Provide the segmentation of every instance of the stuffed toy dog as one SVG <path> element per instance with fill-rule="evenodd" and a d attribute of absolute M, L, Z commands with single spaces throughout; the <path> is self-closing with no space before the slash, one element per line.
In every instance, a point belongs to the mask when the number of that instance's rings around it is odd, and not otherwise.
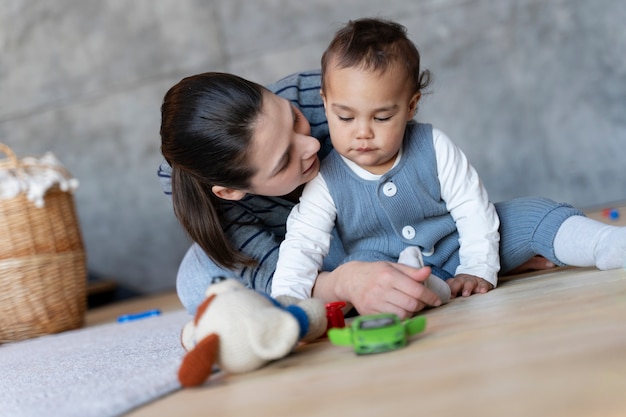
<path fill-rule="evenodd" d="M 204 302 L 199 306 L 195 318 L 184 326 L 181 336 L 181 343 L 187 352 L 179 369 L 178 378 L 184 388 L 203 384 L 210 377 L 214 364 L 227 373 L 240 373 L 247 372 L 260 368 L 270 361 L 282 358 L 290 353 L 300 341 L 308 341 L 313 340 L 324 334 L 327 326 L 326 309 L 324 304 L 316 299 L 301 300 L 290 297 L 281 297 L 275 300 L 259 292 L 247 288 L 236 279 L 221 279 L 209 286 Z"/>

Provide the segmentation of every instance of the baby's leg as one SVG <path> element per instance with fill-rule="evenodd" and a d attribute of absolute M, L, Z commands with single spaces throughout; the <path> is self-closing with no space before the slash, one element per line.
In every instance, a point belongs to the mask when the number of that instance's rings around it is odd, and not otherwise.
<path fill-rule="evenodd" d="M 554 249 L 554 239 L 564 221 L 573 216 L 581 216 L 583 212 L 569 205 L 555 202 L 549 199 L 533 197 L 525 197 L 497 203 L 495 205 L 500 221 L 500 253 L 501 273 L 505 273 L 521 265 L 536 255 L 540 255 L 548 259 L 557 265 L 562 266 L 567 265 L 556 256 Z"/>
<path fill-rule="evenodd" d="M 594 266 L 602 270 L 614 269 L 626 266 L 626 227 L 613 226 L 582 216 L 572 216 L 564 221 L 558 231 L 554 240 L 554 248 L 556 257 L 562 262 L 569 265 L 583 267 Z"/>
<path fill-rule="evenodd" d="M 626 261 L 626 228 L 608 225 L 585 217 L 583 212 L 569 205 L 555 202 L 547 199 L 530 197 L 495 204 L 500 220 L 500 252 L 502 272 L 506 272 L 518 266 L 535 255 L 541 255 L 560 266 L 567 265 L 585 267 L 594 266 L 600 269 L 612 269 L 622 267 Z"/>
<path fill-rule="evenodd" d="M 424 280 L 424 285 L 438 296 L 442 303 L 443 304 L 449 302 L 451 296 L 451 292 L 450 288 L 446 282 L 440 278 L 432 274 L 428 278 L 425 282 Z M 424 266 L 421 250 L 417 247 L 411 246 L 403 250 L 400 254 L 398 261 L 398 263 L 404 264 L 416 268 L 423 268 Z"/>

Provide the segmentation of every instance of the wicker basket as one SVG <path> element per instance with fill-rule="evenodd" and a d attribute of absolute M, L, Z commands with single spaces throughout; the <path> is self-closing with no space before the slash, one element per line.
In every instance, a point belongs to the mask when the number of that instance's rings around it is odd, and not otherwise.
<path fill-rule="evenodd" d="M 22 193 L 13 198 L 0 200 L 0 343 L 12 342 L 39 336 L 78 328 L 83 325 L 86 307 L 86 258 L 72 194 L 55 186 L 48 190 L 44 197 L 44 206 L 39 208 Z M 0 151 L 8 157 L 0 160 L 0 170 L 11 170 L 18 175 L 24 175 L 24 165 L 6 145 L 0 143 Z"/>

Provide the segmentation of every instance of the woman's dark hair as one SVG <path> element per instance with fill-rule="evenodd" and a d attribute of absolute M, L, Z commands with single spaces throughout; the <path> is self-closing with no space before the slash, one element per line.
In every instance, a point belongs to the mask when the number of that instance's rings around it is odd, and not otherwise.
<path fill-rule="evenodd" d="M 231 74 L 211 72 L 187 77 L 168 90 L 161 107 L 161 152 L 172 168 L 172 199 L 175 214 L 188 234 L 206 253 L 213 261 L 222 266 L 231 269 L 241 265 L 252 265 L 254 260 L 234 248 L 222 228 L 221 200 L 212 193 L 212 186 L 217 185 L 237 189 L 247 189 L 255 172 L 247 161 L 255 124 L 262 109 L 264 87 Z"/>
<path fill-rule="evenodd" d="M 351 21 L 338 31 L 321 58 L 322 78 L 322 88 L 324 84 L 324 75 L 331 64 L 335 65 L 340 68 L 351 68 L 356 67 L 381 73 L 385 71 L 392 65 L 399 64 L 404 68 L 411 85 L 412 93 L 420 92 L 430 84 L 430 74 L 429 70 L 420 71 L 420 55 L 415 45 L 407 37 L 407 31 L 405 27 L 395 22 L 382 19 L 365 18 Z"/>

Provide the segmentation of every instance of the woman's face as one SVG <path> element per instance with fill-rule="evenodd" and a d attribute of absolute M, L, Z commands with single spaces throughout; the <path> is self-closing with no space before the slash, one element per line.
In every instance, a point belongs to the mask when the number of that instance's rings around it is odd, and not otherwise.
<path fill-rule="evenodd" d="M 293 191 L 299 186 L 313 179 L 319 171 L 319 160 L 317 155 L 320 145 L 318 140 L 310 136 L 310 125 L 301 112 L 288 101 L 270 92 L 264 93 L 262 112 L 255 123 L 255 132 L 253 136 L 250 161 L 257 170 L 251 181 L 250 193 L 269 196 L 281 196 L 286 195 Z"/>

